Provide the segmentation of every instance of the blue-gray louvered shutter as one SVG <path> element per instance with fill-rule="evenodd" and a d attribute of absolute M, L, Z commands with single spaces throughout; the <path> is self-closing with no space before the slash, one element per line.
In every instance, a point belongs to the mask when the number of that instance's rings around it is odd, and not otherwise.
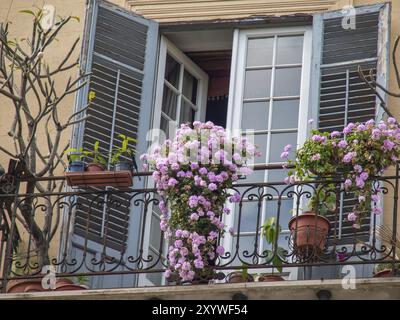
<path fill-rule="evenodd" d="M 89 91 L 96 93 L 86 113 L 89 117 L 74 133 L 74 144 L 90 150 L 96 141 L 100 141 L 100 151 L 105 154 L 109 154 L 114 145 L 120 145 L 119 133 L 137 139 L 138 143 L 135 147 L 138 155 L 146 152 L 147 148 L 146 136 L 150 127 L 153 105 L 153 95 L 158 45 L 158 24 L 154 21 L 146 19 L 103 1 L 91 1 L 87 13 L 85 32 L 86 39 L 82 52 L 82 66 L 91 73 L 89 84 L 77 96 L 78 107 L 86 106 Z M 82 257 L 80 251 L 89 252 L 94 256 L 99 252 L 106 252 L 107 256 L 115 257 L 135 255 L 137 251 L 141 213 L 132 211 L 140 208 L 131 208 L 128 194 L 120 194 L 117 199 L 120 205 L 112 206 L 103 205 L 102 201 L 107 201 L 103 196 L 95 200 L 95 195 L 85 195 L 78 198 L 74 224 L 74 255 Z M 135 179 L 134 183 L 137 188 L 143 187 L 143 181 Z M 85 239 L 89 239 L 87 251 L 83 246 Z M 107 286 L 124 286 L 125 284 L 108 283 Z M 96 284 L 97 288 L 106 284 Z"/>
<path fill-rule="evenodd" d="M 311 115 L 316 120 L 318 128 L 322 131 L 342 130 L 348 123 L 363 122 L 380 117 L 382 113 L 379 106 L 377 97 L 360 78 L 357 71 L 358 66 L 367 71 L 372 69 L 379 83 L 385 86 L 387 73 L 388 57 L 390 8 L 390 4 L 378 4 L 378 5 L 358 7 L 354 12 L 333 11 L 314 15 L 313 30 L 313 53 L 311 89 L 311 105 L 314 110 Z M 369 218 L 364 220 L 361 229 L 357 231 L 356 237 L 351 223 L 346 220 L 347 213 L 352 209 L 355 199 L 350 196 L 344 196 L 341 202 L 339 223 L 336 229 L 337 237 L 336 245 L 354 244 L 355 241 L 369 241 L 371 222 Z M 334 216 L 327 216 L 332 221 L 336 220 Z M 335 229 L 331 228 L 331 240 Z M 353 17 L 348 16 L 353 13 L 357 14 Z M 353 20 L 355 24 L 353 29 L 351 25 Z M 337 274 L 333 277 L 341 276 Z"/>

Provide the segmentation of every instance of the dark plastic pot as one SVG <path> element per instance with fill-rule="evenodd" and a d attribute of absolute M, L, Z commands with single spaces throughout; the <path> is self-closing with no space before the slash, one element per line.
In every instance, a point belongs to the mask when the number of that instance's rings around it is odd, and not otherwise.
<path fill-rule="evenodd" d="M 70 162 L 68 166 L 68 171 L 71 172 L 80 172 L 84 171 L 85 167 L 85 165 L 83 161 L 72 161 L 74 162 Z"/>
<path fill-rule="evenodd" d="M 117 171 L 126 171 L 126 170 L 130 171 L 131 169 L 131 163 L 129 162 L 117 162 L 114 167 L 114 170 Z"/>

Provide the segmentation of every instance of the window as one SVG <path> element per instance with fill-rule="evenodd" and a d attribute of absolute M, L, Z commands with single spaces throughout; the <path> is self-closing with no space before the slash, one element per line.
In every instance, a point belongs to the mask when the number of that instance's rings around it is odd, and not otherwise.
<path fill-rule="evenodd" d="M 176 127 L 180 124 L 194 121 L 204 119 L 207 88 L 208 84 L 208 76 L 193 62 L 181 51 L 167 39 L 163 36 L 161 39 L 159 62 L 159 68 L 153 128 L 160 128 L 165 134 L 165 138 L 170 138 L 174 134 Z"/>
<path fill-rule="evenodd" d="M 262 154 L 255 163 L 267 165 L 283 163 L 279 156 L 285 145 L 290 144 L 295 148 L 304 141 L 306 133 L 308 112 L 308 98 L 311 43 L 311 27 L 302 28 L 287 28 L 256 30 L 244 30 L 236 31 L 235 35 L 237 43 L 235 69 L 236 69 L 235 80 L 231 85 L 231 93 L 228 114 L 228 128 L 232 129 L 239 128 L 245 131 L 251 130 L 251 136 Z M 266 193 L 271 193 L 272 198 L 259 200 L 249 199 L 245 200 L 241 208 L 237 205 L 233 208 L 233 214 L 227 221 L 228 225 L 238 228 L 240 219 L 240 240 L 235 234 L 232 239 L 227 239 L 225 244 L 234 254 L 237 240 L 240 248 L 238 253 L 241 261 L 251 262 L 250 258 L 246 259 L 245 249 L 250 253 L 257 251 L 260 255 L 267 246 L 260 237 L 258 229 L 268 217 L 277 215 L 279 192 L 268 189 Z M 279 245 L 287 248 L 287 225 L 292 214 L 293 200 L 283 196 L 282 200 L 280 222 L 283 231 L 279 238 Z M 282 182 L 288 172 L 283 170 L 256 171 L 246 178 L 245 182 Z"/>

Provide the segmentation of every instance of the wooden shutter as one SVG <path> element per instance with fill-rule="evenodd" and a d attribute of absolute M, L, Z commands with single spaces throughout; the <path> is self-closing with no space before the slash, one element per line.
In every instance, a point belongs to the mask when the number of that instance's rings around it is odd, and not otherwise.
<path fill-rule="evenodd" d="M 311 85 L 312 95 L 312 106 L 318 106 L 317 114 L 312 115 L 318 119 L 317 124 L 320 130 L 327 131 L 342 130 L 350 122 L 364 122 L 370 119 L 375 119 L 381 112 L 377 107 L 377 99 L 375 95 L 359 77 L 357 70 L 358 66 L 367 71 L 372 69 L 380 84 L 386 86 L 386 81 L 389 35 L 389 3 L 356 8 L 355 23 L 355 28 L 343 28 L 342 23 L 344 16 L 342 11 L 330 12 L 314 15 L 313 50 L 313 77 Z M 354 242 L 354 228 L 346 219 L 347 213 L 351 211 L 356 199 L 350 196 L 344 196 L 341 202 L 340 215 L 340 223 L 338 232 L 341 243 L 345 244 Z M 370 218 L 363 220 L 362 228 L 357 233 L 357 239 L 367 241 L 369 237 Z M 327 217 L 333 221 L 334 217 Z"/>
<path fill-rule="evenodd" d="M 86 26 L 86 34 L 87 40 L 84 44 L 82 59 L 87 71 L 91 71 L 89 85 L 78 95 L 78 103 L 81 107 L 87 103 L 89 92 L 95 92 L 95 97 L 86 113 L 89 117 L 82 126 L 75 130 L 75 145 L 92 150 L 96 141 L 100 141 L 100 151 L 109 157 L 113 146 L 120 145 L 119 133 L 139 140 L 136 146 L 137 154 L 145 153 L 147 147 L 146 140 L 146 135 L 150 127 L 155 70 L 157 55 L 158 33 L 158 23 L 145 19 L 103 1 L 92 1 L 92 5 L 88 9 L 88 14 Z M 95 199 L 94 195 L 79 196 L 75 218 L 74 233 L 101 245 L 114 249 L 120 252 L 125 252 L 129 233 L 129 226 L 132 222 L 129 195 L 123 193 L 118 196 L 112 194 L 113 200 L 118 200 L 120 205 L 106 206 L 110 198 L 101 197 Z"/>

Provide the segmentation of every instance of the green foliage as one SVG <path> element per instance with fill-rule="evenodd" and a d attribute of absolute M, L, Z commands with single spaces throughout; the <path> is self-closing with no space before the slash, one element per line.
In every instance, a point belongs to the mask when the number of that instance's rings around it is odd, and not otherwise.
<path fill-rule="evenodd" d="M 88 156 L 92 153 L 89 151 L 87 151 L 82 148 L 78 149 L 74 148 L 70 148 L 66 150 L 63 152 L 68 154 L 67 157 L 69 162 L 82 161 L 83 158 Z"/>
<path fill-rule="evenodd" d="M 107 165 L 107 160 L 104 158 L 99 150 L 100 142 L 98 141 L 96 141 L 93 148 L 93 152 L 91 152 L 91 154 L 93 158 L 93 163 L 97 163 L 102 165 L 105 166 Z"/>
<path fill-rule="evenodd" d="M 270 250 L 268 249 L 264 250 L 263 255 L 267 254 L 267 259 L 270 259 L 272 256 L 271 264 L 274 265 L 278 272 L 282 272 L 282 265 L 285 260 L 286 250 L 282 247 L 276 246 L 278 237 L 281 231 L 281 226 L 276 223 L 275 217 L 269 217 L 261 227 L 262 235 L 265 239 L 268 244 L 272 245 L 272 248 L 276 247 L 276 250 Z"/>
<path fill-rule="evenodd" d="M 130 142 L 135 143 L 137 142 L 137 140 L 133 138 L 128 137 L 122 134 L 118 136 L 122 139 L 121 143 L 121 147 L 115 148 L 111 159 L 111 163 L 114 164 L 120 161 L 121 161 L 121 157 L 124 156 L 131 158 L 136 152 L 135 148 L 130 148 L 129 145 Z"/>

